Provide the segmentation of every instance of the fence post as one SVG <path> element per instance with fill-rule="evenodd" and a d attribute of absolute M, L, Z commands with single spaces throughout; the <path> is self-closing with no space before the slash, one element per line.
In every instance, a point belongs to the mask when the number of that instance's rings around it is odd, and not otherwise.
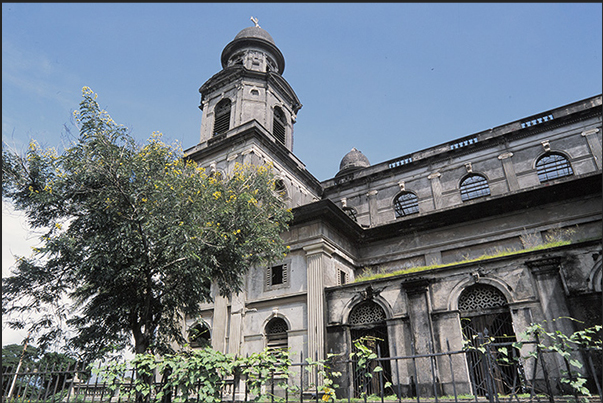
<path fill-rule="evenodd" d="M 413 367 L 414 377 L 413 382 L 415 387 L 415 391 L 417 400 L 417 403 L 420 403 L 420 395 L 418 379 L 416 367 L 416 357 L 415 359 L 416 353 L 414 345 L 414 342 L 411 341 L 411 347 L 412 357 Z"/>
<path fill-rule="evenodd" d="M 304 385 L 303 387 L 304 380 L 304 374 L 305 368 L 303 356 L 303 352 L 304 351 L 300 352 L 300 399 L 300 403 L 304 403 L 303 402 Z"/>
<path fill-rule="evenodd" d="M 381 403 L 384 403 L 384 392 L 383 373 L 383 369 L 384 365 L 381 361 L 381 356 L 380 347 L 378 343 L 377 344 L 377 359 L 378 365 L 380 365 L 381 371 L 379 371 L 379 378 Z"/>
<path fill-rule="evenodd" d="M 457 393 L 456 389 L 456 385 L 454 377 L 454 371 L 452 361 L 452 355 L 450 352 L 450 348 L 449 341 L 450 340 L 446 339 L 447 350 L 448 354 L 451 377 L 451 379 L 453 390 L 455 401 L 455 403 L 458 403 Z"/>

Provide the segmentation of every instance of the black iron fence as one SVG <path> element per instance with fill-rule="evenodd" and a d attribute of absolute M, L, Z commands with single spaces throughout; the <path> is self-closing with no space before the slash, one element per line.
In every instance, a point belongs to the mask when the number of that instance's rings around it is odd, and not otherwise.
<path fill-rule="evenodd" d="M 296 402 L 323 402 L 331 400 L 333 390 L 337 400 L 343 402 L 454 402 L 487 402 L 492 403 L 515 402 L 601 402 L 601 351 L 586 349 L 572 352 L 584 365 L 579 371 L 569 364 L 569 360 L 547 351 L 540 350 L 536 344 L 526 344 L 521 348 L 532 349 L 528 358 L 509 343 L 478 343 L 471 349 L 423 354 L 414 353 L 407 356 L 383 357 L 378 349 L 370 362 L 362 364 L 346 355 L 335 356 L 323 363 L 305 360 L 303 356 L 289 367 L 289 376 L 273 372 L 263 381 L 260 393 L 252 393 L 247 379 L 240 370 L 219 382 L 219 400 L 223 402 L 273 401 Z M 145 396 L 136 393 L 136 370 L 128 369 L 119 380 L 119 388 L 92 373 L 89 367 L 80 363 L 64 368 L 43 368 L 21 367 L 17 374 L 16 368 L 3 367 L 2 380 L 2 403 L 73 402 L 108 402 L 117 403 L 133 401 L 152 403 L 166 403 L 180 401 L 181 392 L 175 388 L 167 393 L 157 393 L 165 389 L 164 374 L 156 374 L 151 393 Z M 187 396 L 186 402 L 200 402 L 198 389 Z M 572 382 L 588 388 L 593 396 L 571 386 Z"/>

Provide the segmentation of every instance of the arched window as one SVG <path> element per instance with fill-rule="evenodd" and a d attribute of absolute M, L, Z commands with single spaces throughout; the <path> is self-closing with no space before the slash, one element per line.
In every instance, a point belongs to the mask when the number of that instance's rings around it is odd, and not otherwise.
<path fill-rule="evenodd" d="M 402 192 L 395 197 L 394 202 L 394 206 L 396 218 L 398 218 L 419 212 L 418 203 L 418 197 L 414 193 L 408 192 Z"/>
<path fill-rule="evenodd" d="M 288 337 L 287 333 L 289 329 L 287 324 L 285 320 L 279 317 L 275 317 L 270 320 L 266 325 L 265 330 L 267 341 L 267 347 L 269 350 L 280 351 L 288 349 Z"/>
<path fill-rule="evenodd" d="M 273 126 L 273 134 L 276 139 L 285 146 L 285 132 L 286 120 L 285 115 L 283 111 L 280 107 L 276 106 L 274 107 Z"/>
<path fill-rule="evenodd" d="M 275 191 L 282 200 L 283 200 L 287 199 L 288 195 L 287 189 L 285 184 L 283 180 L 281 179 L 276 179 L 275 182 Z"/>
<path fill-rule="evenodd" d="M 211 342 L 210 333 L 209 329 L 205 323 L 198 323 L 189 329 L 188 334 L 188 338 L 190 346 L 196 348 L 202 348 L 206 347 L 211 346 Z"/>
<path fill-rule="evenodd" d="M 550 180 L 562 177 L 573 175 L 573 171 L 567 158 L 559 153 L 547 153 L 539 158 L 536 164 L 537 172 L 540 182 L 544 182 Z"/>
<path fill-rule="evenodd" d="M 473 199 L 490 195 L 490 191 L 487 180 L 484 176 L 476 174 L 471 174 L 463 179 L 460 185 L 460 189 L 461 197 L 462 201 L 467 201 Z"/>
<path fill-rule="evenodd" d="M 225 133 L 229 130 L 230 126 L 231 105 L 231 101 L 228 99 L 222 99 L 216 106 L 214 110 L 215 117 L 213 134 L 214 136 L 219 135 Z"/>

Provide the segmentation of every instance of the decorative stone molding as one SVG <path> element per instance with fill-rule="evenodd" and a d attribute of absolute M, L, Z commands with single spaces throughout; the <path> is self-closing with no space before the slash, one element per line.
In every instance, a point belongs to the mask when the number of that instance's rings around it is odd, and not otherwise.
<path fill-rule="evenodd" d="M 552 257 L 530 261 L 525 262 L 526 266 L 530 269 L 533 274 L 537 275 L 554 274 L 558 273 L 563 259 L 562 257 Z"/>
<path fill-rule="evenodd" d="M 435 172 L 435 173 L 430 174 L 428 177 L 429 180 L 436 179 L 441 177 L 441 174 L 439 172 Z"/>
<path fill-rule="evenodd" d="M 366 195 L 367 197 L 371 197 L 377 195 L 378 193 L 378 191 L 376 190 L 371 190 L 373 191 L 369 191 Z"/>
<path fill-rule="evenodd" d="M 586 130 L 588 131 L 583 131 L 581 134 L 581 136 L 585 136 L 584 137 L 589 135 L 598 133 L 600 130 L 597 128 L 593 128 L 595 129 Z"/>
<path fill-rule="evenodd" d="M 550 145 L 548 140 L 545 140 L 541 142 L 541 143 L 543 147 L 545 152 L 549 152 L 550 150 Z"/>
<path fill-rule="evenodd" d="M 348 207 L 347 206 L 347 200 L 346 198 L 342 198 L 341 201 L 342 208 Z"/>
<path fill-rule="evenodd" d="M 507 153 L 500 154 L 498 157 L 499 160 L 502 160 L 510 158 L 514 155 L 512 152 L 505 152 Z"/>
<path fill-rule="evenodd" d="M 415 280 L 410 280 L 402 283 L 401 288 L 409 295 L 413 295 L 422 294 L 427 292 L 430 281 L 427 279 L 419 279 Z"/>
<path fill-rule="evenodd" d="M 465 162 L 465 167 L 468 173 L 472 173 L 473 172 L 472 169 L 472 163 L 470 162 L 466 163 Z"/>
<path fill-rule="evenodd" d="M 405 182 L 401 180 L 401 181 L 398 182 L 398 183 L 400 190 L 401 191 L 405 191 Z"/>

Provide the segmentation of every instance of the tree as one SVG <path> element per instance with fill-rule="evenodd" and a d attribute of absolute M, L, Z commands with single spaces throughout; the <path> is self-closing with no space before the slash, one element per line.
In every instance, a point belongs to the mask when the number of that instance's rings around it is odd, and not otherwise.
<path fill-rule="evenodd" d="M 197 315 L 200 302 L 212 300 L 210 284 L 217 284 L 221 295 L 227 296 L 242 289 L 244 275 L 250 267 L 269 264 L 284 257 L 288 249 L 279 235 L 287 229 L 292 215 L 275 191 L 275 178 L 270 166 L 237 166 L 227 178 L 211 174 L 184 157 L 180 147 L 163 144 L 160 133 L 154 133 L 144 145 L 137 145 L 124 126 L 115 123 L 96 101 L 96 95 L 85 86 L 79 111 L 75 112 L 80 138 L 60 155 L 52 149 L 42 149 L 33 141 L 24 157 L 2 146 L 3 196 L 11 199 L 17 209 L 24 211 L 32 229 L 43 229 L 42 246 L 34 250 L 31 257 L 19 257 L 12 275 L 2 280 L 3 314 L 10 315 L 9 324 L 15 328 L 29 326 L 38 336 L 38 345 L 45 346 L 60 338 L 67 339 L 70 347 L 80 350 L 88 361 L 129 345 L 133 337 L 135 353 L 170 351 L 170 342 L 185 342 L 181 328 L 183 315 Z M 24 314 L 36 311 L 38 319 L 25 323 Z M 63 320 L 73 332 L 71 336 L 59 325 Z"/>

